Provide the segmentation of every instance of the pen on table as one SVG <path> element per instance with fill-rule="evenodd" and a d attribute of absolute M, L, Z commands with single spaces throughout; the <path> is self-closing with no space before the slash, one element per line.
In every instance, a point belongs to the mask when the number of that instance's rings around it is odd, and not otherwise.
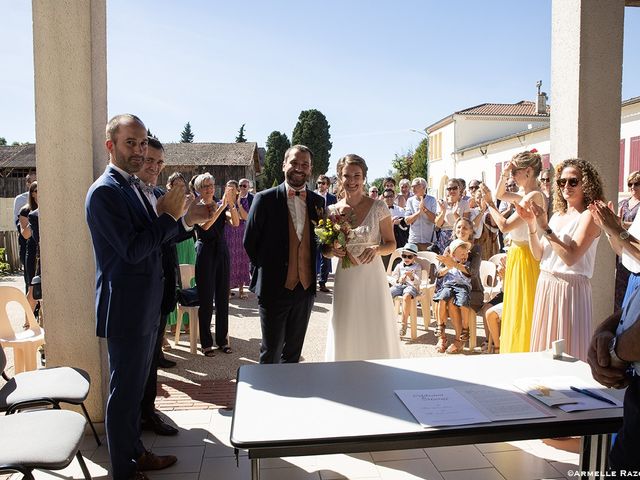
<path fill-rule="evenodd" d="M 579 387 L 570 386 L 570 389 L 576 392 L 589 396 L 593 398 L 604 402 L 613 405 L 617 405 L 615 402 L 596 393 L 590 391 L 586 389 L 578 388 Z"/>

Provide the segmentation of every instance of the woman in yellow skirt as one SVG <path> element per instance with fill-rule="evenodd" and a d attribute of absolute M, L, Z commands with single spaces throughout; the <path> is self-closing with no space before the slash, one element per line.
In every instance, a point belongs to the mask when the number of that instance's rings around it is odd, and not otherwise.
<path fill-rule="evenodd" d="M 529 232 L 526 222 L 515 213 L 505 219 L 495 206 L 489 189 L 483 184 L 483 198 L 487 205 L 491 216 L 502 232 L 510 235 L 511 243 L 507 255 L 506 267 L 503 287 L 504 295 L 500 340 L 500 353 L 526 352 L 530 350 L 531 329 L 536 288 L 539 274 L 539 262 L 533 256 L 529 246 Z M 542 168 L 541 156 L 534 150 L 517 153 L 503 171 L 497 187 L 496 197 L 502 201 L 514 203 L 534 202 L 546 212 L 546 199 L 540 191 L 537 178 Z M 519 188 L 519 192 L 508 192 L 505 187 L 506 179 L 513 178 Z"/>

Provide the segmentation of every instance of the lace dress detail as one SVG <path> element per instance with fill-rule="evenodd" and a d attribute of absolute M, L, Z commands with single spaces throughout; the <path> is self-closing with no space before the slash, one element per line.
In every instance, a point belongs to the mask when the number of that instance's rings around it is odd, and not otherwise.
<path fill-rule="evenodd" d="M 382 260 L 379 255 L 369 264 L 356 264 L 346 270 L 338 266 L 335 276 L 334 295 L 331 316 L 328 329 L 325 361 L 383 359 L 400 357 L 400 345 L 397 322 Z M 376 200 L 363 220 L 361 225 L 363 232 L 347 248 L 355 259 L 369 246 L 381 244 L 380 222 L 390 215 L 388 207 L 380 200 Z"/>

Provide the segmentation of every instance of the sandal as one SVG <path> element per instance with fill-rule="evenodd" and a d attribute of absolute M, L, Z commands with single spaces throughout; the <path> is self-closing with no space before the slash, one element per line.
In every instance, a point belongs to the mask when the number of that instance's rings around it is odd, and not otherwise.
<path fill-rule="evenodd" d="M 470 332 L 468 327 L 466 328 L 463 327 L 460 335 L 459 339 L 463 344 L 467 342 L 469 340 L 470 336 Z"/>
<path fill-rule="evenodd" d="M 445 353 L 450 354 L 458 354 L 462 353 L 463 349 L 462 345 L 459 341 L 455 341 L 451 344 L 450 344 Z"/>
<path fill-rule="evenodd" d="M 406 335 L 407 329 L 407 325 L 402 325 L 399 331 L 399 333 L 400 337 L 404 337 Z"/>
<path fill-rule="evenodd" d="M 436 345 L 436 351 L 439 353 L 445 353 L 448 345 L 448 341 L 445 332 L 445 324 L 438 324 L 435 331 L 435 336 L 439 337 L 438 341 Z"/>
<path fill-rule="evenodd" d="M 233 352 L 228 344 L 224 346 L 218 348 L 224 353 L 227 354 L 232 354 Z"/>
<path fill-rule="evenodd" d="M 215 352 L 213 348 L 211 347 L 210 347 L 206 349 L 203 349 L 203 355 L 206 357 L 213 357 L 215 356 Z"/>

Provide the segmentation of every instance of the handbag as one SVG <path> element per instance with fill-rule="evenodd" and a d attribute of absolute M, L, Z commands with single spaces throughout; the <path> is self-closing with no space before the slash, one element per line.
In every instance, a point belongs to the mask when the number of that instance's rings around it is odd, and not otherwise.
<path fill-rule="evenodd" d="M 195 287 L 180 289 L 176 292 L 177 299 L 180 305 L 190 307 L 195 306 L 199 306 L 199 297 L 197 287 L 196 285 Z"/>

